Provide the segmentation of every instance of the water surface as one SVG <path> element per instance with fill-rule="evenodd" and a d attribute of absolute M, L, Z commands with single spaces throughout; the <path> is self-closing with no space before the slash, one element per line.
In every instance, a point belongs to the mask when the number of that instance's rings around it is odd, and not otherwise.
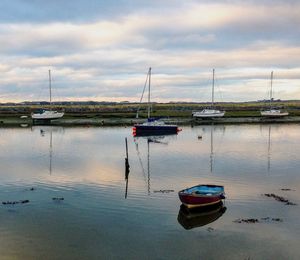
<path fill-rule="evenodd" d="M 30 128 L 2 128 L 0 144 L 0 202 L 29 199 L 29 204 L 0 205 L 0 250 L 2 259 L 167 259 L 299 259 L 300 216 L 300 159 L 300 124 L 286 125 L 251 125 L 186 127 L 176 136 L 133 138 L 130 128 L 69 128 L 42 126 Z M 176 193 L 182 189 L 200 183 L 212 183 L 224 185 L 227 197 L 225 204 L 226 210 L 217 216 L 215 221 L 202 226 L 203 218 L 194 218 L 189 230 L 180 223 L 180 202 Z M 238 218 L 267 218 L 278 218 L 283 221 L 263 221 L 254 224 L 234 223 Z M 125 136 L 128 140 L 130 171 L 126 188 L 124 163 L 125 153 Z M 273 193 L 286 198 L 299 205 L 291 206 L 266 197 L 264 193 Z M 64 201 L 53 201 L 52 198 L 64 198 Z"/>

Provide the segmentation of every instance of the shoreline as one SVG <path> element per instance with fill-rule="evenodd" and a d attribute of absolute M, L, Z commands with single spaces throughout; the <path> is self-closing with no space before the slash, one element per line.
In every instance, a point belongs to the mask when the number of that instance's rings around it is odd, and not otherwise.
<path fill-rule="evenodd" d="M 47 125 L 72 127 L 73 126 L 127 126 L 125 127 L 132 126 L 137 123 L 142 123 L 147 119 L 125 118 L 66 118 L 54 120 L 50 122 L 44 123 L 42 122 L 34 123 L 31 118 L 24 119 L 13 117 L 7 117 L 5 118 L 0 118 L 0 127 L 23 127 L 37 125 Z M 189 117 L 171 118 L 162 118 L 166 124 L 176 124 L 180 126 L 197 125 L 220 124 L 260 124 L 283 123 L 300 123 L 300 116 L 289 116 L 291 117 L 277 118 L 251 117 L 229 117 L 210 119 L 197 119 Z"/>

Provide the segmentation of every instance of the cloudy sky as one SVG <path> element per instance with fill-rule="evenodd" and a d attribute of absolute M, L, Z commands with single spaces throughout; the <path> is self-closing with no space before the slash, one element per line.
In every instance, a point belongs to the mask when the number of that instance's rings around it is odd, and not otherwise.
<path fill-rule="evenodd" d="M 49 1 L 33 0 L 0 0 L 0 102 L 32 100 L 46 100 L 48 96 L 48 69 L 52 72 L 54 100 L 138 101 L 141 95 L 148 68 L 152 66 L 152 98 L 156 101 L 208 101 L 211 97 L 212 68 L 216 69 L 216 101 L 247 101 L 267 98 L 270 84 L 270 72 L 274 70 L 274 98 L 289 99 L 300 99 L 300 1 L 286 0 L 219 0 L 214 1 L 178 0 L 74 0 L 70 1 L 54 0 Z"/>

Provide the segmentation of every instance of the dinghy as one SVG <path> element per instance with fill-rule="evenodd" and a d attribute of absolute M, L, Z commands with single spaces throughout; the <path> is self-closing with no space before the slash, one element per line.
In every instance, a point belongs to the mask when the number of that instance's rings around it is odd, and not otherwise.
<path fill-rule="evenodd" d="M 188 208 L 192 208 L 205 206 L 212 205 L 218 203 L 222 201 L 222 199 L 225 199 L 224 187 L 223 186 L 213 185 L 198 185 L 179 191 L 179 193 L 178 194 L 181 202 Z"/>

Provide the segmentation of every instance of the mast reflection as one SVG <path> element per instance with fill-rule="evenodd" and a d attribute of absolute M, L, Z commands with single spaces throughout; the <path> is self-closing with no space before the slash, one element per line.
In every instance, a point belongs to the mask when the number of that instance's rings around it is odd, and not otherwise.
<path fill-rule="evenodd" d="M 53 126 L 43 126 L 41 127 L 32 127 L 32 131 L 39 130 L 41 138 L 42 137 L 44 137 L 48 135 L 49 133 L 49 175 L 52 175 L 53 167 L 53 162 L 52 164 L 53 158 L 53 132 L 56 133 L 64 133 L 64 129 L 63 127 Z"/>
<path fill-rule="evenodd" d="M 268 157 L 267 155 L 268 159 L 267 166 L 268 172 L 270 172 L 271 164 L 271 125 L 269 125 L 268 132 Z"/>
<path fill-rule="evenodd" d="M 209 136 L 210 140 L 210 144 L 209 163 L 209 169 L 210 173 L 213 173 L 214 170 L 215 156 L 216 155 L 214 145 L 214 137 L 215 133 L 221 132 L 221 142 L 223 137 L 224 136 L 226 127 L 224 126 L 219 125 L 215 125 L 212 122 L 210 126 L 202 127 L 202 133 L 207 132 L 208 132 L 210 128 L 210 134 L 208 133 L 206 134 L 211 136 Z M 202 139 L 202 134 L 198 136 L 201 136 L 201 141 Z M 218 146 L 218 143 L 217 144 Z"/>
<path fill-rule="evenodd" d="M 157 144 L 168 145 L 170 138 L 178 136 L 176 135 L 156 135 L 154 136 L 138 136 L 134 137 L 134 141 L 139 161 L 144 177 L 147 187 L 147 192 L 149 196 L 151 193 L 151 176 L 150 157 L 150 144 Z M 146 171 L 143 162 L 141 158 L 141 154 L 139 148 L 139 142 L 142 141 L 146 141 L 147 143 L 147 160 Z"/>

